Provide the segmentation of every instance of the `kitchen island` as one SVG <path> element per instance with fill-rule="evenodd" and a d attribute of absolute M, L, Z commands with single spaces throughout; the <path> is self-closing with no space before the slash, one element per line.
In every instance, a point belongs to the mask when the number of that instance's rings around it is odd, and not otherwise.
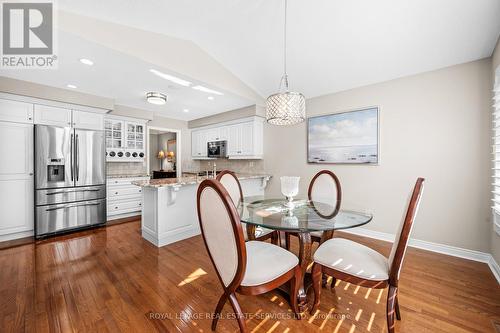
<path fill-rule="evenodd" d="M 142 187 L 142 216 L 141 225 L 142 237 L 158 247 L 164 246 L 187 238 L 195 236 L 201 233 L 198 220 L 197 213 L 196 197 L 198 186 L 206 177 L 193 176 L 187 177 L 164 179 L 156 179 L 132 182 L 134 185 Z M 236 174 L 241 184 L 244 196 L 250 196 L 263 195 L 266 186 L 271 176 L 264 174 Z"/>

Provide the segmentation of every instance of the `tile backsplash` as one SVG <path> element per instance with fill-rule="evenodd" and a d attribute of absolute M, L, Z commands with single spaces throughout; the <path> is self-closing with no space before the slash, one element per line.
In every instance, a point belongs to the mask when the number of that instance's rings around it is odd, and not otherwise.
<path fill-rule="evenodd" d="M 222 170 L 226 169 L 237 172 L 244 173 L 262 173 L 264 170 L 264 164 L 263 160 L 238 160 L 220 159 L 207 161 L 203 160 L 200 161 L 196 160 L 187 159 L 182 161 L 182 170 L 186 172 L 195 172 L 208 170 L 212 170 L 214 161 L 215 162 L 217 170 Z M 107 175 L 147 175 L 147 170 L 146 163 L 128 162 L 106 162 Z"/>
<path fill-rule="evenodd" d="M 242 160 L 220 159 L 215 160 L 203 161 L 199 162 L 200 166 L 198 170 L 200 171 L 207 170 L 212 170 L 213 166 L 215 162 L 217 170 L 222 170 L 227 169 L 235 172 L 246 173 L 262 173 L 264 170 L 264 164 L 263 160 Z M 186 171 L 189 169 L 185 169 Z"/>
<path fill-rule="evenodd" d="M 106 162 L 107 175 L 146 175 L 147 171 L 146 163 L 128 162 Z"/>

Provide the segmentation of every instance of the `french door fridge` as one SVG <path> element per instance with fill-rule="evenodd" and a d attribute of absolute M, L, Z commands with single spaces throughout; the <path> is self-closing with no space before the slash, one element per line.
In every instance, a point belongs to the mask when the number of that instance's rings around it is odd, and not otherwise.
<path fill-rule="evenodd" d="M 35 125 L 35 236 L 38 238 L 60 232 L 102 224 L 106 222 L 105 144 L 103 131 L 87 130 L 53 126 Z"/>

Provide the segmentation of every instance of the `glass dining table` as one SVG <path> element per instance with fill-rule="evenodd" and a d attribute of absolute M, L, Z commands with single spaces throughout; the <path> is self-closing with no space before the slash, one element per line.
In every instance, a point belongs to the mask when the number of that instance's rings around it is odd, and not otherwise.
<path fill-rule="evenodd" d="M 285 247 L 284 239 L 287 232 L 297 234 L 299 241 L 299 249 L 298 256 L 303 278 L 298 296 L 300 311 L 307 311 L 307 300 L 306 293 L 311 280 L 307 270 L 311 262 L 311 256 L 312 246 L 311 233 L 321 232 L 321 243 L 331 238 L 335 230 L 348 229 L 364 225 L 370 222 L 373 217 L 371 213 L 346 210 L 337 210 L 331 205 L 322 202 L 305 200 L 296 200 L 291 207 L 286 206 L 285 199 L 258 197 L 245 197 L 242 203 L 238 206 L 241 222 L 245 223 L 250 240 L 254 240 L 256 235 L 264 228 L 275 230 L 279 232 L 280 246 Z"/>

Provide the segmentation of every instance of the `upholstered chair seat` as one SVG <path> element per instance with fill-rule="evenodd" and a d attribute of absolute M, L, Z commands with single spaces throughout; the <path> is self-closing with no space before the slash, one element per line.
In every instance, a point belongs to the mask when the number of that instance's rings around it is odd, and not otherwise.
<path fill-rule="evenodd" d="M 323 234 L 323 232 L 321 231 L 314 231 L 310 233 L 312 237 L 321 238 Z"/>
<path fill-rule="evenodd" d="M 217 180 L 205 179 L 199 186 L 197 192 L 197 206 L 198 218 L 204 243 L 219 280 L 224 291 L 219 300 L 213 313 L 212 330 L 215 330 L 225 303 L 229 301 L 234 311 L 241 332 L 247 332 L 246 327 L 245 317 L 236 297 L 236 293 L 247 295 L 261 295 L 285 284 L 289 286 L 290 296 L 289 300 L 291 309 L 295 314 L 297 319 L 300 320 L 300 314 L 298 306 L 298 298 L 302 273 L 298 258 L 292 253 L 276 245 L 260 241 L 245 241 L 241 218 L 235 204 L 235 200 L 231 198 L 230 193 L 222 183 Z"/>
<path fill-rule="evenodd" d="M 252 286 L 264 284 L 273 280 L 281 276 L 292 269 L 299 264 L 298 258 L 292 253 L 278 246 L 266 242 L 256 241 L 246 241 L 247 263 L 245 274 L 241 283 L 242 286 Z"/>
<path fill-rule="evenodd" d="M 314 254 L 314 261 L 322 265 L 335 270 L 367 280 L 381 281 L 389 279 L 389 268 L 388 259 L 378 252 L 368 247 L 350 240 L 341 238 L 333 238 L 323 243 Z"/>
<path fill-rule="evenodd" d="M 323 282 L 323 274 L 333 277 L 332 286 L 335 286 L 336 279 L 340 279 L 351 284 L 376 289 L 388 288 L 386 309 L 387 333 L 395 333 L 395 318 L 401 320 L 398 297 L 400 272 L 422 195 L 425 178 L 418 178 L 416 182 L 409 200 L 406 211 L 396 233 L 395 240 L 388 258 L 376 251 L 366 246 L 347 239 L 335 238 L 324 241 L 318 248 L 314 255 L 314 263 L 311 270 L 313 282 L 314 296 L 314 303 L 311 311 L 311 315 L 317 310 L 320 304 L 321 286 Z"/>

